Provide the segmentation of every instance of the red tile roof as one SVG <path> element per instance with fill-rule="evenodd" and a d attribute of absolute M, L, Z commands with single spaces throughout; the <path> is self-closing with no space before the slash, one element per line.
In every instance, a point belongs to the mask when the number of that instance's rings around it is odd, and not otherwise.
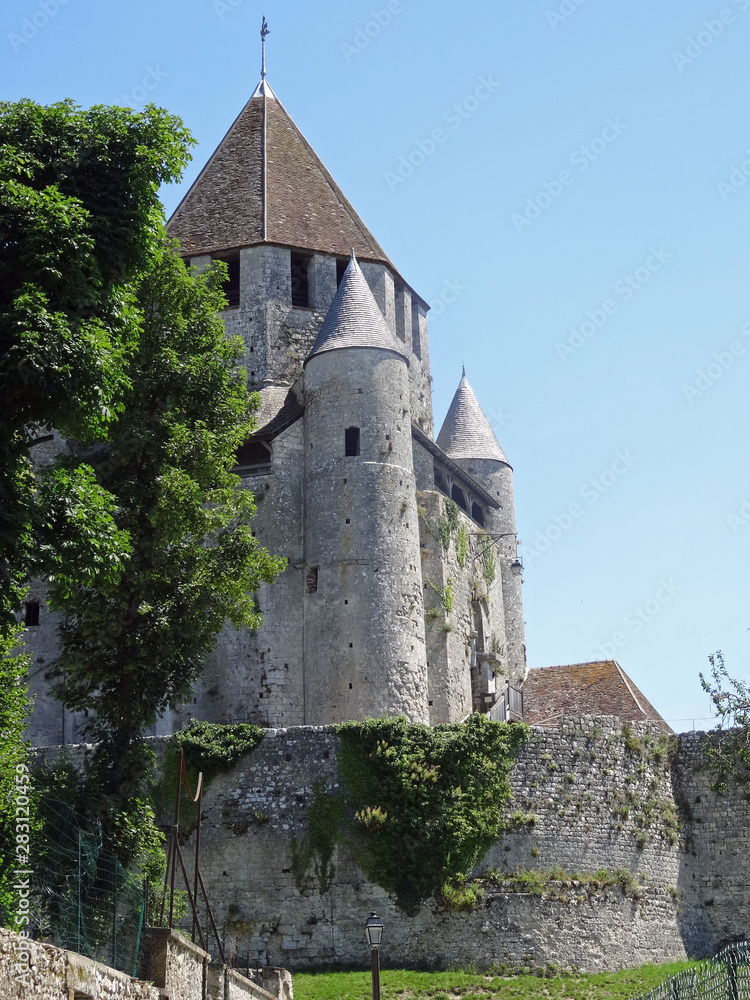
<path fill-rule="evenodd" d="M 570 718 L 585 715 L 614 715 L 626 721 L 653 721 L 659 723 L 667 733 L 673 731 L 617 663 L 611 660 L 562 666 L 530 669 L 524 684 L 524 721 L 532 725 L 557 726 L 564 717 Z"/>

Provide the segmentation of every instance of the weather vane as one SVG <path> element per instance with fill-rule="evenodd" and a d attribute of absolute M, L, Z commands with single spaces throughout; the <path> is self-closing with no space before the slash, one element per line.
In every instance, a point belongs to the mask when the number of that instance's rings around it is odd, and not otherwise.
<path fill-rule="evenodd" d="M 260 33 L 262 41 L 262 79 L 265 79 L 266 75 L 265 50 L 265 43 L 266 37 L 270 32 L 265 16 L 263 16 L 261 29 Z"/>

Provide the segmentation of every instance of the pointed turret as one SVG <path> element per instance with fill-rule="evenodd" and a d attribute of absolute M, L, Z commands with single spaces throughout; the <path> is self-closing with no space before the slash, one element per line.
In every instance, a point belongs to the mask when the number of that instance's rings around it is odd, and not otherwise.
<path fill-rule="evenodd" d="M 485 526 L 496 547 L 504 613 L 506 642 L 504 654 L 506 658 L 508 677 L 513 685 L 521 685 L 526 674 L 525 631 L 521 587 L 522 582 L 516 532 L 513 471 L 468 381 L 464 370 L 458 387 L 437 439 L 437 444 L 451 460 L 482 484 L 501 506 L 487 512 Z"/>
<path fill-rule="evenodd" d="M 325 352 L 347 348 L 375 348 L 392 351 L 408 362 L 403 346 L 399 344 L 389 328 L 352 251 L 350 260 L 328 314 L 305 364 L 312 358 Z"/>
<path fill-rule="evenodd" d="M 168 222 L 168 233 L 179 240 L 183 256 L 193 257 L 267 243 L 346 257 L 353 247 L 360 259 L 392 264 L 292 120 L 265 79 L 263 79 Z"/>
<path fill-rule="evenodd" d="M 409 368 L 403 349 L 387 325 L 353 254 L 313 348 L 305 363 L 302 390 L 304 405 L 304 504 L 305 574 L 310 582 L 304 596 L 305 663 L 304 680 L 305 723 L 319 725 L 329 721 L 403 715 L 414 722 L 427 722 L 429 716 L 423 592 L 411 426 Z"/>
<path fill-rule="evenodd" d="M 454 460 L 465 459 L 485 459 L 497 461 L 510 465 L 466 377 L 464 369 L 457 391 L 454 396 L 436 442 L 447 456 Z"/>

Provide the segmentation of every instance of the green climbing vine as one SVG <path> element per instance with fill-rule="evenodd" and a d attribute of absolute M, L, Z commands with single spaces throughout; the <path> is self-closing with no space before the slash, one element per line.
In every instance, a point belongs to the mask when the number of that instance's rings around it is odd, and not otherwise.
<path fill-rule="evenodd" d="M 481 715 L 472 715 L 465 723 L 430 727 L 408 723 L 403 717 L 346 723 L 337 727 L 340 743 L 338 762 L 345 791 L 335 796 L 318 788 L 308 814 L 307 843 L 295 845 L 297 871 L 308 868 L 314 857 L 320 872 L 326 872 L 326 888 L 330 883 L 330 861 L 335 840 L 342 839 L 366 876 L 394 896 L 397 904 L 406 914 L 414 914 L 432 893 L 457 906 L 466 904 L 458 888 L 462 876 L 471 870 L 504 829 L 503 806 L 510 796 L 509 773 L 517 752 L 530 736 L 526 725 L 493 723 Z"/>
<path fill-rule="evenodd" d="M 451 579 L 446 583 L 445 587 L 441 589 L 432 580 L 427 580 L 428 584 L 440 599 L 446 613 L 450 614 L 453 609 L 454 603 L 454 595 Z"/>
<path fill-rule="evenodd" d="M 482 572 L 489 589 L 495 578 L 496 574 L 496 558 L 493 544 L 488 542 L 482 553 Z"/>
<path fill-rule="evenodd" d="M 465 525 L 461 524 L 458 529 L 456 540 L 456 550 L 457 560 L 461 569 L 465 566 L 468 548 L 468 534 Z"/>
<path fill-rule="evenodd" d="M 320 893 L 324 895 L 329 889 L 336 871 L 332 859 L 337 842 L 341 839 L 341 831 L 345 816 L 345 804 L 343 796 L 331 794 L 324 782 L 316 781 L 312 787 L 312 799 L 307 811 L 307 831 L 299 841 L 293 834 L 291 838 L 291 866 L 297 887 L 301 890 L 304 886 L 308 871 L 312 868 L 318 882 Z"/>
<path fill-rule="evenodd" d="M 456 532 L 458 528 L 460 518 L 459 507 L 453 500 L 447 499 L 444 502 L 444 510 L 439 523 L 439 533 L 444 549 L 447 551 L 449 547 L 451 538 Z"/>

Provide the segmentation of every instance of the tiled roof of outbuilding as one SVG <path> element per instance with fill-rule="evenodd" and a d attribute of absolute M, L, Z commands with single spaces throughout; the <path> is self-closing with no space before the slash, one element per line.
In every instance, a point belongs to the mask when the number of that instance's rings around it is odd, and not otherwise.
<path fill-rule="evenodd" d="M 325 320 L 307 360 L 322 353 L 339 349 L 356 347 L 378 348 L 394 352 L 408 362 L 403 350 L 388 326 L 353 253 Z"/>
<path fill-rule="evenodd" d="M 265 242 L 348 257 L 352 247 L 362 259 L 392 264 L 265 81 L 251 97 L 170 219 L 167 231 L 179 240 L 184 256 L 211 254 Z M 264 188 L 263 110 L 266 106 L 265 193 Z"/>
<path fill-rule="evenodd" d="M 437 439 L 437 445 L 452 459 L 491 459 L 510 465 L 466 377 L 464 372 Z"/>
<path fill-rule="evenodd" d="M 610 715 L 619 717 L 624 721 L 652 721 L 661 725 L 667 733 L 673 731 L 615 660 L 561 666 L 530 669 L 524 684 L 524 721 L 532 725 L 555 726 L 565 717 L 575 717 L 585 715 Z"/>

